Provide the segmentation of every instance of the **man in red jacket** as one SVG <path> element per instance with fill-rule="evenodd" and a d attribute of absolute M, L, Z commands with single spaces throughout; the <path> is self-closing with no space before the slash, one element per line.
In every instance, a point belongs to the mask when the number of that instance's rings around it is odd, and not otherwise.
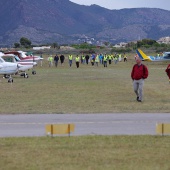
<path fill-rule="evenodd" d="M 169 64 L 166 69 L 165 72 L 166 72 L 169 79 L 169 84 L 170 82 L 170 64 Z"/>
<path fill-rule="evenodd" d="M 137 100 L 138 102 L 142 102 L 143 98 L 143 92 L 144 78 L 145 80 L 148 76 L 148 68 L 144 65 L 143 65 L 141 60 L 138 56 L 136 59 L 136 63 L 133 67 L 131 74 L 131 77 L 133 81 L 133 86 L 134 92 L 135 92 L 137 96 Z"/>

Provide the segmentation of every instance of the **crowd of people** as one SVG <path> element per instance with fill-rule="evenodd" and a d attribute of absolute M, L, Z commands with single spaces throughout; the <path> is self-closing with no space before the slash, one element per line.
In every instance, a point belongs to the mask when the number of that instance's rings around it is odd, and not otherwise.
<path fill-rule="evenodd" d="M 76 67 L 79 68 L 80 64 L 87 64 L 87 66 L 90 62 L 92 66 L 96 65 L 97 67 L 100 63 L 101 64 L 105 67 L 109 66 L 108 65 L 108 64 L 112 64 L 113 61 L 116 65 L 119 60 L 119 62 L 122 61 L 127 62 L 127 56 L 124 52 L 124 54 L 120 54 L 116 53 L 114 55 L 112 54 L 96 54 L 94 53 L 90 55 L 89 54 L 83 55 L 85 54 L 77 55 L 73 59 L 73 55 L 70 54 L 68 57 L 68 63 L 69 67 L 71 67 L 73 63 L 73 61 L 75 61 Z M 49 67 L 52 67 L 54 62 L 54 64 L 57 68 L 59 62 L 63 65 L 65 60 L 65 56 L 63 54 L 59 56 L 59 55 L 56 54 L 53 58 L 51 54 L 48 58 Z"/>
<path fill-rule="evenodd" d="M 127 57 L 125 53 L 123 55 L 121 54 L 117 54 L 117 53 L 113 55 L 111 54 L 96 54 L 86 55 L 82 54 L 81 56 L 77 55 L 76 56 L 74 59 L 72 54 L 68 56 L 68 61 L 69 67 L 73 67 L 72 66 L 74 60 L 77 68 L 79 68 L 80 65 L 81 64 L 79 63 L 88 65 L 90 62 L 92 66 L 96 65 L 97 66 L 100 64 L 104 66 L 105 67 L 107 67 L 108 64 L 112 64 L 113 61 L 115 65 L 119 60 L 119 62 L 122 61 L 127 62 Z M 142 61 L 136 53 L 135 58 L 136 63 L 133 67 L 131 72 L 131 76 L 133 83 L 133 88 L 136 95 L 136 99 L 138 102 L 142 102 L 143 100 L 143 91 L 144 81 L 148 76 L 148 69 L 143 63 L 142 65 Z M 60 60 L 60 62 L 62 66 L 65 60 L 65 56 L 63 54 L 59 56 L 56 54 L 53 58 L 51 54 L 48 58 L 49 66 L 49 67 L 53 66 L 53 61 L 56 67 L 57 67 Z M 166 69 L 165 71 L 169 79 L 169 84 L 170 82 L 170 64 L 169 64 Z"/>

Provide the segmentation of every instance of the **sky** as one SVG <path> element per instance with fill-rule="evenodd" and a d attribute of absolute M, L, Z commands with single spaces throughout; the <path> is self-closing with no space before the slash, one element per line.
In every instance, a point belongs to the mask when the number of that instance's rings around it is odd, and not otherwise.
<path fill-rule="evenodd" d="M 88 5 L 94 4 L 110 9 L 115 9 L 132 8 L 140 8 L 144 7 L 153 8 L 158 8 L 168 10 L 170 10 L 170 0 L 69 0 L 71 1 L 78 4 L 83 5 Z"/>

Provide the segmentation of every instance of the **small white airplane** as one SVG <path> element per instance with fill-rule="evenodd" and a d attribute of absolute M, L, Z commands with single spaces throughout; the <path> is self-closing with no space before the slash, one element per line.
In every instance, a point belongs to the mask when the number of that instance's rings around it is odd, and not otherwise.
<path fill-rule="evenodd" d="M 32 69 L 33 69 L 33 67 L 37 65 L 37 63 L 35 62 L 29 61 L 31 62 L 23 62 L 18 58 L 20 57 L 13 55 L 15 54 L 5 54 L 1 56 L 6 62 L 10 62 L 20 64 L 22 67 L 19 68 L 19 72 L 17 73 L 21 72 L 21 73 L 20 75 L 25 77 L 23 78 L 27 78 L 29 77 L 27 73 L 26 72 L 27 70 Z M 36 71 L 34 70 L 32 72 L 32 74 L 36 74 Z"/>
<path fill-rule="evenodd" d="M 20 67 L 22 67 L 20 64 L 14 63 L 5 62 L 3 58 L 2 59 L 0 55 L 0 75 L 5 75 L 3 76 L 8 75 L 9 75 L 8 81 L 9 83 L 13 83 L 13 79 L 11 75 L 17 73 Z"/>

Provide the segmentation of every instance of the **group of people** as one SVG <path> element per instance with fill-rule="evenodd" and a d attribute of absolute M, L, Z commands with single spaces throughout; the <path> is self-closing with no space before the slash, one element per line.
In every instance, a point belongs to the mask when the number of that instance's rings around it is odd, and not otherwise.
<path fill-rule="evenodd" d="M 87 66 L 90 62 L 93 67 L 95 65 L 98 66 L 100 62 L 104 67 L 107 67 L 108 62 L 110 65 L 113 61 L 116 65 L 118 61 L 121 62 L 123 57 L 124 62 L 127 62 L 127 57 L 125 53 L 123 54 L 124 55 L 115 53 L 114 55 L 110 54 L 96 54 L 86 55 L 82 54 L 81 56 L 77 55 L 76 56 L 74 59 L 76 64 L 76 67 L 79 68 L 79 64 L 87 64 Z M 59 56 L 56 54 L 53 59 L 52 55 L 51 55 L 48 57 L 49 67 L 53 66 L 53 61 L 56 67 L 58 66 L 59 59 L 61 63 L 61 65 L 63 65 L 65 58 L 65 56 L 63 54 Z M 73 62 L 73 55 L 69 55 L 68 58 L 68 62 L 70 67 L 72 66 Z"/>
<path fill-rule="evenodd" d="M 135 57 L 136 63 L 133 67 L 131 73 L 131 77 L 133 81 L 133 88 L 136 95 L 136 99 L 138 102 L 142 102 L 143 100 L 143 91 L 144 81 L 148 76 L 148 69 L 146 65 L 142 64 L 142 62 L 140 58 L 136 55 Z M 122 55 L 120 54 L 110 55 L 104 54 L 106 55 L 98 54 L 92 54 L 91 56 L 82 54 L 81 56 L 77 55 L 76 55 L 75 59 L 76 67 L 79 68 L 79 64 L 88 64 L 90 61 L 91 63 L 92 67 L 95 63 L 97 67 L 98 65 L 98 63 L 103 64 L 104 67 L 107 67 L 107 62 L 110 64 L 114 61 L 116 65 L 117 62 L 122 60 Z M 49 63 L 49 67 L 51 67 L 53 65 L 53 61 L 54 61 L 56 68 L 60 59 L 61 65 L 63 65 L 65 58 L 65 57 L 63 54 L 59 56 L 57 55 L 53 58 L 51 54 L 48 58 Z M 170 64 L 169 64 L 166 69 L 165 72 L 167 73 L 169 80 L 169 84 L 170 82 Z M 70 68 L 71 67 L 73 62 L 73 55 L 69 55 L 68 58 Z M 127 57 L 124 53 L 123 58 L 124 58 L 124 62 L 127 62 Z"/>
<path fill-rule="evenodd" d="M 51 54 L 48 58 L 49 67 L 52 67 L 53 65 L 53 60 L 55 65 L 57 68 L 59 60 L 60 60 L 61 64 L 62 65 L 63 65 L 65 58 L 65 57 L 62 53 L 59 57 L 57 54 L 54 56 L 54 59 L 52 55 Z"/>
<path fill-rule="evenodd" d="M 113 60 L 116 65 L 119 60 L 119 62 L 122 61 L 122 57 L 123 57 L 124 58 L 124 62 L 127 62 L 127 57 L 125 53 L 124 52 L 123 56 L 122 55 L 122 54 L 115 53 L 114 55 L 112 54 L 103 54 L 105 55 L 101 54 L 92 54 L 90 58 L 87 54 L 85 57 L 84 56 L 83 54 L 82 57 L 82 63 L 85 63 L 85 59 L 84 61 L 83 58 L 87 59 L 86 60 L 86 64 L 88 64 L 89 58 L 92 65 L 92 67 L 95 63 L 98 67 L 99 62 L 101 65 L 102 63 L 104 67 L 107 67 L 107 63 L 111 64 Z"/>

